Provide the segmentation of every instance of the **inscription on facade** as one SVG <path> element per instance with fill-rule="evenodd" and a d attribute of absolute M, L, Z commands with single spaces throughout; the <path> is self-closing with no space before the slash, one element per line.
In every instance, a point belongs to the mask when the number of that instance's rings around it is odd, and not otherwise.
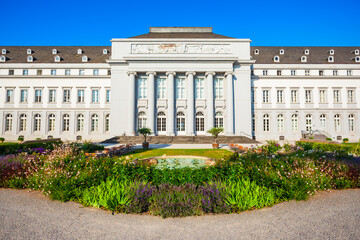
<path fill-rule="evenodd" d="M 131 44 L 131 53 L 136 54 L 231 54 L 230 44 Z"/>

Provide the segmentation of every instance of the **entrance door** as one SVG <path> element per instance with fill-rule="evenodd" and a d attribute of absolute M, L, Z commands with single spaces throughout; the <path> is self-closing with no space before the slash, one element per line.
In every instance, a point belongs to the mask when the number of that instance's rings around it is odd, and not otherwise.
<path fill-rule="evenodd" d="M 157 134 L 160 135 L 166 135 L 166 116 L 164 112 L 159 112 L 157 118 Z"/>
<path fill-rule="evenodd" d="M 198 112 L 197 114 L 196 112 L 196 126 L 195 131 L 196 129 L 196 135 L 204 135 L 205 133 L 205 125 L 204 114 L 202 112 Z"/>

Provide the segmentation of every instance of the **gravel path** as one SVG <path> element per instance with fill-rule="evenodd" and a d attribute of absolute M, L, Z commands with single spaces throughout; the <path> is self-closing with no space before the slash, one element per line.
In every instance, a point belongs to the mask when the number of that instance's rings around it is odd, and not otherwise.
<path fill-rule="evenodd" d="M 113 216 L 110 212 L 92 208 L 85 208 L 81 205 L 73 202 L 62 203 L 58 201 L 51 201 L 39 192 L 30 192 L 23 190 L 0 189 L 0 239 L 208 239 L 343 239 L 360 239 L 360 189 L 346 190 L 318 193 L 307 201 L 291 201 L 278 204 L 271 208 L 249 211 L 239 214 L 193 217 L 177 219 L 164 219 L 147 215 L 135 215 L 117 214 Z"/>

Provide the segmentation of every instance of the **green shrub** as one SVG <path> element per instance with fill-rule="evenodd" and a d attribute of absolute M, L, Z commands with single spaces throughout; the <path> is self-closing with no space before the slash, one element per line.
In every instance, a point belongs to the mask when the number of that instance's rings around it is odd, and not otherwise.
<path fill-rule="evenodd" d="M 102 145 L 96 144 L 86 141 L 81 145 L 81 150 L 85 151 L 83 152 L 92 153 L 96 151 L 103 150 L 104 150 L 104 146 Z"/>
<path fill-rule="evenodd" d="M 3 143 L 5 140 L 5 138 L 1 137 L 0 138 L 0 143 Z"/>
<path fill-rule="evenodd" d="M 345 143 L 349 141 L 349 139 L 348 138 L 344 138 L 343 141 Z"/>
<path fill-rule="evenodd" d="M 326 140 L 328 141 L 332 141 L 332 139 L 327 137 Z"/>
<path fill-rule="evenodd" d="M 37 149 L 42 148 L 45 150 L 50 150 L 54 149 L 54 147 L 61 144 L 63 142 L 59 141 L 51 141 L 47 142 L 38 142 L 24 143 L 20 143 L 8 142 L 0 144 L 0 155 L 13 154 L 15 154 L 21 152 L 27 152 L 32 150 L 33 149 Z"/>
<path fill-rule="evenodd" d="M 24 141 L 24 137 L 23 136 L 19 136 L 18 139 L 18 141 L 22 141 L 20 142 Z"/>

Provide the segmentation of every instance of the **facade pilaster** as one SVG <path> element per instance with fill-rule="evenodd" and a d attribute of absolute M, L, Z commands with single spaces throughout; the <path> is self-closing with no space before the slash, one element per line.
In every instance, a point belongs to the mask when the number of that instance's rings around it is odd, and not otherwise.
<path fill-rule="evenodd" d="M 187 88 L 186 86 L 187 92 L 186 96 L 187 98 L 187 109 L 188 107 L 187 114 L 187 118 L 186 135 L 189 136 L 194 136 L 195 130 L 195 121 L 194 112 L 195 108 L 194 89 L 194 77 L 196 73 L 194 72 L 188 72 L 186 73 L 187 81 L 186 79 L 187 84 Z"/>
<path fill-rule="evenodd" d="M 234 135 L 234 107 L 233 103 L 234 99 L 233 90 L 233 73 L 231 72 L 227 72 L 226 74 L 225 72 L 226 82 L 226 114 L 227 112 L 226 119 L 226 129 L 225 131 L 228 136 Z"/>
<path fill-rule="evenodd" d="M 207 77 L 207 81 L 206 88 L 207 89 L 206 94 L 206 100 L 207 118 L 207 123 L 206 130 L 210 129 L 210 128 L 214 127 L 214 78 L 215 72 L 206 72 L 205 75 Z"/>
<path fill-rule="evenodd" d="M 147 114 L 148 120 L 148 126 L 152 131 L 153 134 L 156 134 L 155 119 L 155 94 L 155 77 L 156 73 L 154 72 L 147 72 L 146 75 L 148 75 L 148 116 Z"/>
<path fill-rule="evenodd" d="M 133 100 L 131 101 L 129 101 L 130 107 L 129 105 L 129 110 L 130 112 L 128 117 L 129 119 L 129 135 L 135 135 L 136 133 L 136 129 L 135 125 L 136 119 L 135 120 L 136 112 L 136 101 L 137 103 L 136 94 L 136 72 L 128 72 L 130 84 L 129 94 L 129 98 Z"/>
<path fill-rule="evenodd" d="M 168 72 L 166 73 L 167 77 L 167 93 L 168 97 L 167 98 L 168 104 L 168 108 L 167 129 L 167 135 L 170 136 L 174 136 L 175 134 L 175 97 L 174 78 L 176 74 L 175 72 Z"/>

